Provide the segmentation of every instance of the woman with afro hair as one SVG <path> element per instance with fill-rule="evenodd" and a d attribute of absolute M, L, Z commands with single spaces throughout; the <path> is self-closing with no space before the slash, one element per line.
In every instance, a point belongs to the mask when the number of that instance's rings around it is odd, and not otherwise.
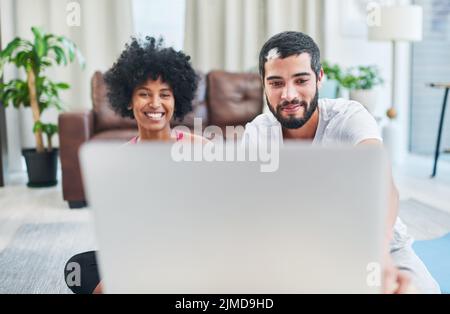
<path fill-rule="evenodd" d="M 174 118 L 181 119 L 192 110 L 192 103 L 198 84 L 198 78 L 190 63 L 190 57 L 180 51 L 176 51 L 170 47 L 165 48 L 162 38 L 158 40 L 152 37 L 146 37 L 145 40 L 132 39 L 113 66 L 104 76 L 108 91 L 108 99 L 115 112 L 123 117 L 129 117 L 136 120 L 139 134 L 128 142 L 133 144 L 143 141 L 159 140 L 160 141 L 193 140 L 195 135 L 171 130 L 170 123 Z"/>
<path fill-rule="evenodd" d="M 104 75 L 108 90 L 107 96 L 114 111 L 123 117 L 129 117 L 137 120 L 138 130 L 138 135 L 127 143 L 134 144 L 143 141 L 193 141 L 196 137 L 204 143 L 209 141 L 193 134 L 180 132 L 176 130 L 171 131 L 170 123 L 173 118 L 181 118 L 193 109 L 191 104 L 197 88 L 198 78 L 189 61 L 190 57 L 171 48 L 163 48 L 163 40 L 147 37 L 143 41 L 133 38 L 109 71 Z M 67 285 L 74 293 L 81 294 L 102 293 L 102 288 L 97 263 L 95 250 L 73 256 L 66 264 L 64 271 Z M 80 285 L 74 285 L 72 280 L 73 264 L 80 268 Z"/>

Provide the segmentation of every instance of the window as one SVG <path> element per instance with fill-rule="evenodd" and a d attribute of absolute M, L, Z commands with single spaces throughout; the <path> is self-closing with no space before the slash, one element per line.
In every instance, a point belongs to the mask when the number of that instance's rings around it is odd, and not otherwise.
<path fill-rule="evenodd" d="M 149 36 L 157 37 L 162 36 L 164 39 L 167 46 L 171 46 L 180 51 L 183 47 L 185 23 L 185 0 L 133 0 L 133 13 L 135 34 L 142 37 Z"/>
<path fill-rule="evenodd" d="M 411 112 L 411 122 L 410 149 L 412 153 L 429 154 L 433 153 L 436 145 L 438 127 L 444 93 L 444 89 L 436 89 L 428 87 L 427 84 L 434 82 L 450 82 L 450 1 L 446 0 L 415 0 L 415 3 L 422 6 L 424 10 L 424 37 L 422 42 L 415 43 L 413 46 Z M 450 148 L 450 110 L 447 110 L 442 137 L 441 149 L 446 149 Z"/>

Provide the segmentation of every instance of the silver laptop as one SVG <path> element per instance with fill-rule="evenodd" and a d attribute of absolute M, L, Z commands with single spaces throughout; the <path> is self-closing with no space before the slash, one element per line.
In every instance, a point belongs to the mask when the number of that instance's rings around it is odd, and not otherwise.
<path fill-rule="evenodd" d="M 327 148 L 288 143 L 278 152 L 279 163 L 276 171 L 262 171 L 261 162 L 252 160 L 204 161 L 180 161 L 175 158 L 173 145 L 155 144 L 130 145 L 121 148 L 115 143 L 91 143 L 82 147 L 80 154 L 83 178 L 89 204 L 94 213 L 96 234 L 99 247 L 100 272 L 106 293 L 205 293 L 220 294 L 325 293 L 376 293 L 381 291 L 381 257 L 385 217 L 387 212 L 387 166 L 384 152 L 377 148 Z"/>

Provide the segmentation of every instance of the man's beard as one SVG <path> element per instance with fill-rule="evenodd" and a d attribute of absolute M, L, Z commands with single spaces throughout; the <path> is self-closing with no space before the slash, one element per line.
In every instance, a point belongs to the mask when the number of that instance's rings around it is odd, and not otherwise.
<path fill-rule="evenodd" d="M 279 104 L 276 111 L 274 109 L 266 97 L 267 103 L 270 110 L 283 127 L 287 129 L 296 129 L 300 128 L 308 122 L 314 113 L 318 105 L 318 98 L 319 94 L 318 92 L 318 88 L 316 88 L 316 92 L 314 97 L 309 104 L 305 101 L 299 101 L 297 98 L 291 101 L 285 101 Z M 297 118 L 293 115 L 286 118 L 282 116 L 282 111 L 284 107 L 289 105 L 299 105 L 304 107 L 305 112 L 303 118 Z"/>

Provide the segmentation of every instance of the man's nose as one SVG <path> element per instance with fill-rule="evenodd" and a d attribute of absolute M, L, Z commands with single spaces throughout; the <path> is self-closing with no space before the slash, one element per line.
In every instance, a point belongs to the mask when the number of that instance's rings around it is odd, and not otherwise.
<path fill-rule="evenodd" d="M 296 89 L 295 88 L 292 84 L 288 84 L 284 87 L 282 95 L 282 99 L 290 102 L 291 101 L 299 97 Z"/>

